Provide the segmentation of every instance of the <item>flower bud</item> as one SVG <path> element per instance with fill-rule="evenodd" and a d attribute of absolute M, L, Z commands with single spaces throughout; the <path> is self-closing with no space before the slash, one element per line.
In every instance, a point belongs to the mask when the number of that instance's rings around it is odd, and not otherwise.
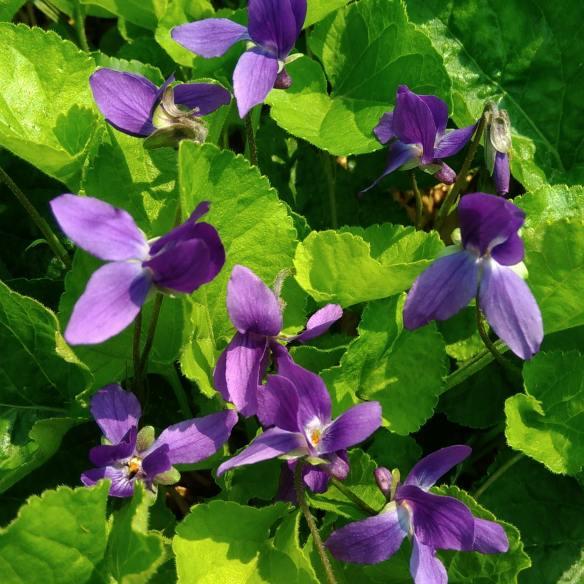
<path fill-rule="evenodd" d="M 385 496 L 387 498 L 389 498 L 391 494 L 391 490 L 393 479 L 392 474 L 387 468 L 383 467 L 377 467 L 374 472 L 375 480 L 378 487 Z"/>
<path fill-rule="evenodd" d="M 293 81 L 291 77 L 284 68 L 278 75 L 274 85 L 274 89 L 287 89 L 291 87 Z"/>

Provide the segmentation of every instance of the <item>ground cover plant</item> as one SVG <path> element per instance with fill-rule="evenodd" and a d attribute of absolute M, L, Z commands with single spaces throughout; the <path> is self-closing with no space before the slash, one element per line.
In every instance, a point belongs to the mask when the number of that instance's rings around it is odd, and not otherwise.
<path fill-rule="evenodd" d="M 202 0 L 0 0 L 0 425 L 0 579 L 1 583 L 257 583 L 576 584 L 584 581 L 584 212 L 582 123 L 582 3 L 573 0 Z"/>

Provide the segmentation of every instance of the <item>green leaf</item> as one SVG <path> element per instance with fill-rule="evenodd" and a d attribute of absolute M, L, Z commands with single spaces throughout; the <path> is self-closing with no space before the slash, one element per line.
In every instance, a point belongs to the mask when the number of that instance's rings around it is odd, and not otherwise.
<path fill-rule="evenodd" d="M 531 559 L 533 565 L 531 569 L 522 574 L 521 582 L 525 584 L 544 584 L 560 582 L 567 584 L 580 584 L 584 566 L 584 559 L 581 552 L 584 547 L 584 493 L 580 485 L 572 479 L 551 474 L 543 466 L 524 457 L 507 471 L 481 496 L 481 503 L 488 507 L 498 518 L 510 522 L 520 530 L 525 548 Z M 576 575 L 574 579 L 568 578 L 570 572 Z"/>
<path fill-rule="evenodd" d="M 337 302 L 345 307 L 362 302 L 388 297 L 409 288 L 415 279 L 431 262 L 443 247 L 437 235 L 418 232 L 411 228 L 385 224 L 372 226 L 366 229 L 358 228 L 344 228 L 340 232 L 334 231 L 313 232 L 298 245 L 294 261 L 297 281 L 312 297 L 321 302 Z"/>
<path fill-rule="evenodd" d="M 278 489 L 280 477 L 280 470 L 283 464 L 281 460 L 275 459 L 252 465 L 239 467 L 227 472 L 216 480 L 221 487 L 223 491 L 220 498 L 230 501 L 246 504 L 251 500 L 273 501 L 276 496 Z"/>
<path fill-rule="evenodd" d="M 414 439 L 408 436 L 401 436 L 391 432 L 384 428 L 380 428 L 373 436 L 372 444 L 367 448 L 367 454 L 373 458 L 378 466 L 384 466 L 391 470 L 395 468 L 399 469 L 401 475 L 404 479 L 415 464 L 421 457 L 422 451 Z"/>
<path fill-rule="evenodd" d="M 0 491 L 3 491 L 44 462 L 56 451 L 65 432 L 74 425 L 75 397 L 88 388 L 90 377 L 89 372 L 73 355 L 62 338 L 55 315 L 35 300 L 19 295 L 0 282 L 0 345 L 3 349 L 0 370 Z"/>
<path fill-rule="evenodd" d="M 78 186 L 82 167 L 89 154 L 98 119 L 91 94 L 88 79 L 94 68 L 94 61 L 71 43 L 62 39 L 51 31 L 46 32 L 39 28 L 30 29 L 25 26 L 0 23 L 0 44 L 3 48 L 0 58 L 0 85 L 3 89 L 0 99 L 0 145 L 74 189 Z"/>
<path fill-rule="evenodd" d="M 377 0 L 362 0 L 340 10 L 314 28 L 309 44 L 322 63 L 332 90 L 329 96 L 326 77 L 318 65 L 306 58 L 300 59 L 288 67 L 294 82 L 290 89 L 272 91 L 266 100 L 271 106 L 271 115 L 279 125 L 292 134 L 336 155 L 368 153 L 383 147 L 371 133 L 382 114 L 389 110 L 398 85 L 404 83 L 416 92 L 439 95 L 449 101 L 450 83 L 443 66 L 442 59 L 425 36 L 408 22 L 403 4 L 399 1 Z"/>
<path fill-rule="evenodd" d="M 525 394 L 518 394 L 508 399 L 505 405 L 507 420 L 506 436 L 509 444 L 512 448 L 519 450 L 545 465 L 553 472 L 574 475 L 580 472 L 584 464 L 584 434 L 583 430 L 584 412 L 584 356 L 576 351 L 564 353 L 558 352 L 540 353 L 532 360 L 526 363 L 523 369 L 525 385 Z"/>
<path fill-rule="evenodd" d="M 350 0 L 308 0 L 307 5 L 307 13 L 303 28 L 307 28 L 322 20 L 332 12 L 346 5 Z"/>
<path fill-rule="evenodd" d="M 469 508 L 474 516 L 491 521 L 496 521 L 501 524 L 504 528 L 509 540 L 509 549 L 506 553 L 498 554 L 465 553 L 455 552 L 439 552 L 448 571 L 449 582 L 453 584 L 505 584 L 516 583 L 519 573 L 530 567 L 531 563 L 522 543 L 518 529 L 509 523 L 498 521 L 495 516 L 477 503 L 471 496 L 454 486 L 448 487 L 444 486 L 433 490 L 438 494 L 450 496 L 460 500 Z"/>
<path fill-rule="evenodd" d="M 148 64 L 140 62 L 139 60 L 128 60 L 110 56 L 96 50 L 92 55 L 98 67 L 104 67 L 137 74 L 147 78 L 155 84 L 159 86 L 163 83 L 164 78 L 161 72 L 158 68 Z"/>
<path fill-rule="evenodd" d="M 513 174 L 529 189 L 536 188 L 546 179 L 550 182 L 580 182 L 584 176 L 584 152 L 581 147 L 581 134 L 578 129 L 579 119 L 577 104 L 584 99 L 584 90 L 579 77 L 579 49 L 574 41 L 582 15 L 582 4 L 577 0 L 569 0 L 560 5 L 542 0 L 431 0 L 426 2 L 408 1 L 409 15 L 430 38 L 434 46 L 444 57 L 444 63 L 452 81 L 454 109 L 453 119 L 460 125 L 471 124 L 478 119 L 486 99 L 502 100 L 502 106 L 508 109 L 514 131 L 511 163 Z"/>
<path fill-rule="evenodd" d="M 148 530 L 149 507 L 152 503 L 150 494 L 146 493 L 141 482 L 136 482 L 134 494 L 131 500 L 119 510 L 114 513 L 112 527 L 109 535 L 108 544 L 105 556 L 105 565 L 108 572 L 115 581 L 120 584 L 139 584 L 147 581 L 165 561 L 166 557 L 163 539 L 160 533 Z"/>
<path fill-rule="evenodd" d="M 373 472 L 378 465 L 368 454 L 359 449 L 354 449 L 349 452 L 350 471 L 348 477 L 343 481 L 344 485 L 374 509 L 381 509 L 385 503 L 385 499 L 375 482 Z M 319 494 L 312 494 L 308 493 L 311 506 L 331 512 L 341 516 L 353 519 L 361 519 L 365 517 L 364 512 L 351 501 L 335 486 L 331 485 L 325 493 Z"/>
<path fill-rule="evenodd" d="M 221 582 L 266 582 L 262 579 L 254 579 L 261 553 L 265 546 L 271 526 L 287 513 L 287 505 L 281 503 L 263 508 L 246 507 L 233 502 L 214 501 L 207 504 L 196 505 L 177 528 L 173 543 L 173 547 L 176 557 L 178 580 L 181 584 L 191 583 L 206 584 Z"/>
<path fill-rule="evenodd" d="M 91 580 L 96 566 L 104 556 L 107 538 L 105 512 L 109 484 L 104 482 L 93 488 L 81 487 L 73 490 L 66 487 L 60 487 L 54 491 L 47 491 L 40 496 L 32 496 L 20 510 L 17 518 L 0 533 L 0 571 L 4 584 L 28 584 L 32 582 L 58 582 L 62 584 L 82 584 Z"/>
<path fill-rule="evenodd" d="M 382 404 L 384 424 L 392 431 L 404 435 L 414 432 L 431 416 L 443 389 L 443 377 L 447 371 L 447 361 L 443 340 L 433 323 L 415 331 L 409 331 L 403 328 L 402 314 L 405 295 L 400 295 L 368 304 L 363 314 L 359 329 L 359 337 L 350 344 L 338 367 L 323 371 L 322 375 L 331 393 L 335 412 L 340 412 L 360 399 L 377 400 Z"/>
<path fill-rule="evenodd" d="M 11 21 L 16 14 L 20 9 L 26 2 L 28 0 L 0 0 L 0 21 Z"/>
<path fill-rule="evenodd" d="M 192 302 L 201 307 L 194 310 L 191 320 L 192 328 L 187 328 L 186 338 L 191 340 L 183 347 L 181 362 L 185 374 L 205 386 L 209 387 L 213 362 L 211 353 L 223 348 L 226 340 L 232 336 L 234 329 L 228 317 L 225 303 L 226 287 L 233 265 L 244 264 L 270 285 L 281 270 L 290 268 L 296 242 L 296 232 L 286 208 L 264 177 L 242 157 L 208 144 L 202 145 L 182 142 L 179 155 L 179 173 L 180 193 L 183 213 L 189 213 L 200 201 L 211 201 L 211 211 L 204 219 L 217 228 L 227 252 L 227 262 L 218 277 L 192 295 Z"/>
<path fill-rule="evenodd" d="M 96 5 L 141 27 L 151 30 L 155 29 L 159 19 L 166 10 L 167 0 L 80 0 L 82 4 L 87 4 Z"/>

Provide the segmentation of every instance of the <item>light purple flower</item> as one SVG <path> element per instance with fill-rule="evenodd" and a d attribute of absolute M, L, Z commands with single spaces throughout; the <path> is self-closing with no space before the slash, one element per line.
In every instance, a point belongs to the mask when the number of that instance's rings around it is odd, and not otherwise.
<path fill-rule="evenodd" d="M 224 411 L 178 423 L 167 428 L 155 439 L 153 427 L 147 426 L 138 431 L 138 425 L 141 414 L 141 407 L 135 395 L 125 391 L 117 383 L 105 387 L 95 394 L 91 401 L 91 413 L 103 433 L 106 443 L 93 448 L 89 455 L 91 461 L 96 467 L 81 474 L 81 482 L 88 487 L 105 478 L 111 480 L 110 495 L 116 497 L 128 497 L 132 495 L 136 481 L 141 480 L 149 490 L 156 491 L 156 484 L 174 484 L 181 477 L 173 464 L 193 464 L 211 456 L 226 442 L 237 419 L 235 411 Z"/>
<path fill-rule="evenodd" d="M 255 415 L 257 410 L 257 394 L 272 354 L 277 358 L 287 352 L 277 340 L 305 342 L 326 332 L 334 322 L 342 316 L 342 308 L 338 305 L 330 304 L 317 311 L 309 320 L 305 331 L 298 335 L 285 338 L 280 335 L 283 324 L 282 310 L 278 296 L 269 288 L 250 269 L 237 264 L 233 269 L 227 288 L 227 307 L 232 322 L 238 331 L 219 358 L 214 373 L 214 385 L 221 393 L 226 401 L 232 402 L 240 413 L 246 417 Z"/>
<path fill-rule="evenodd" d="M 494 331 L 516 355 L 523 359 L 529 359 L 539 350 L 543 337 L 543 326 L 540 310 L 530 290 L 518 272 L 523 268 L 524 246 L 517 232 L 524 223 L 525 213 L 509 201 L 497 196 L 481 193 L 473 193 L 463 197 L 458 207 L 463 247 L 454 246 L 448 251 L 452 252 L 439 258 L 418 277 L 408 295 L 404 308 L 403 318 L 405 327 L 411 330 L 418 328 L 433 320 L 446 320 L 466 306 L 476 296 L 480 307 Z"/>
<path fill-rule="evenodd" d="M 249 23 L 247 28 L 230 20 L 222 18 L 207 19 L 175 27 L 171 32 L 172 38 L 190 51 L 205 58 L 211 58 L 221 56 L 238 41 L 247 41 L 248 49 L 240 58 L 235 69 L 233 79 L 234 91 L 241 119 L 256 105 L 262 103 L 273 87 L 283 89 L 288 88 L 292 81 L 284 67 L 293 57 L 288 56 L 299 36 L 306 16 L 307 6 L 306 0 L 250 0 L 248 11 Z"/>
<path fill-rule="evenodd" d="M 70 345 L 101 343 L 125 329 L 136 317 L 151 290 L 188 294 L 215 278 L 225 263 L 225 252 L 217 231 L 208 223 L 197 223 L 198 219 L 208 212 L 209 203 L 201 203 L 186 222 L 159 238 L 149 242 L 128 213 L 95 198 L 65 194 L 51 200 L 51 208 L 64 233 L 78 246 L 107 263 L 92 275 L 84 292 L 75 305 L 65 333 L 65 338 Z"/>
<path fill-rule="evenodd" d="M 406 85 L 400 85 L 397 91 L 395 109 L 383 115 L 373 132 L 382 144 L 389 144 L 389 155 L 387 165 L 384 171 L 364 192 L 375 186 L 386 176 L 396 170 L 406 170 L 418 167 L 425 171 L 435 175 L 437 179 L 448 184 L 453 183 L 457 174 L 441 160 L 450 157 L 458 153 L 470 139 L 475 131 L 476 125 L 454 130 L 447 130 L 448 110 L 446 103 L 434 96 L 414 94 Z"/>
<path fill-rule="evenodd" d="M 90 84 L 96 104 L 104 116 L 107 122 L 120 131 L 133 136 L 148 138 L 151 147 L 176 145 L 179 139 L 188 139 L 203 143 L 207 135 L 207 129 L 202 117 L 211 113 L 223 105 L 229 104 L 231 97 L 228 91 L 218 85 L 203 83 L 171 85 L 174 80 L 173 75 L 159 88 L 147 79 L 136 74 L 103 68 L 96 71 L 90 78 Z"/>
<path fill-rule="evenodd" d="M 221 465 L 217 472 L 218 476 L 233 468 L 283 456 L 293 461 L 303 458 L 316 465 L 313 473 L 304 473 L 304 480 L 310 488 L 320 492 L 325 486 L 329 475 L 345 478 L 349 470 L 345 450 L 366 439 L 381 426 L 381 405 L 377 402 L 366 402 L 353 406 L 335 419 L 331 418 L 331 400 L 325 385 L 319 376 L 298 366 L 287 356 L 280 365 L 279 374 L 270 376 L 266 385 L 258 395 L 258 417 L 267 430 L 253 440 L 247 448 Z"/>
<path fill-rule="evenodd" d="M 492 176 L 495 184 L 497 194 L 502 195 L 506 195 L 509 191 L 510 177 L 509 154 L 512 145 L 511 128 L 510 120 L 507 111 L 499 108 L 494 102 L 489 102 L 486 112 L 485 147 L 485 156 L 487 168 Z"/>
<path fill-rule="evenodd" d="M 411 471 L 403 484 L 398 484 L 393 498 L 379 515 L 349 524 L 334 532 L 325 544 L 336 559 L 352 563 L 373 564 L 386 560 L 398 550 L 407 535 L 412 539 L 412 553 L 410 563 L 411 574 L 416 584 L 445 584 L 448 580 L 446 570 L 436 555 L 436 549 L 471 551 L 486 553 L 502 553 L 508 550 L 508 539 L 502 527 L 494 522 L 474 517 L 466 505 L 454 498 L 432 494 L 429 490 L 441 476 L 468 456 L 472 449 L 463 445 L 456 445 L 436 451 L 419 461 Z"/>

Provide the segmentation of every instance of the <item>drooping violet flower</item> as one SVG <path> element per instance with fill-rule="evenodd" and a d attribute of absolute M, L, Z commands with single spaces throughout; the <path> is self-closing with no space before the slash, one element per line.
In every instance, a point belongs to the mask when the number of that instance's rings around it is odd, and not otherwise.
<path fill-rule="evenodd" d="M 95 394 L 91 401 L 91 413 L 104 435 L 106 444 L 92 448 L 89 455 L 91 461 L 96 467 L 81 474 L 81 482 L 88 487 L 105 478 L 111 480 L 110 495 L 116 497 L 128 497 L 132 495 L 136 481 L 142 481 L 150 491 L 156 491 L 156 484 L 175 484 L 181 476 L 173 465 L 178 464 L 193 464 L 211 456 L 226 442 L 237 419 L 235 411 L 224 411 L 184 421 L 166 428 L 156 440 L 153 426 L 147 426 L 138 431 L 138 425 L 141 414 L 140 404 L 134 394 L 124 391 L 117 383 L 105 387 Z"/>
<path fill-rule="evenodd" d="M 306 329 L 299 335 L 285 338 L 280 335 L 283 325 L 282 308 L 277 294 L 265 285 L 260 278 L 249 269 L 237 264 L 233 269 L 227 288 L 227 307 L 230 318 L 238 332 L 220 356 L 214 372 L 214 384 L 226 401 L 232 402 L 240 413 L 246 417 L 255 415 L 257 410 L 257 394 L 272 354 L 277 357 L 287 351 L 278 342 L 279 339 L 285 342 L 297 341 L 303 343 L 326 332 L 334 322 L 342 316 L 342 310 L 339 305 L 329 304 L 318 311 L 309 319 Z"/>
<path fill-rule="evenodd" d="M 499 109 L 495 102 L 489 102 L 486 113 L 485 144 L 485 158 L 487 167 L 494 181 L 497 194 L 502 195 L 506 195 L 509 191 L 510 177 L 509 154 L 512 145 L 511 126 L 507 110 Z"/>
<path fill-rule="evenodd" d="M 201 143 L 205 141 L 208 131 L 202 116 L 208 115 L 223 105 L 229 104 L 231 97 L 228 91 L 218 85 L 202 83 L 171 85 L 175 76 L 170 76 L 160 88 L 140 75 L 103 68 L 96 71 L 90 78 L 90 84 L 96 104 L 104 116 L 107 122 L 120 131 L 133 136 L 147 138 L 148 147 L 175 146 L 183 138 Z"/>
<path fill-rule="evenodd" d="M 306 16 L 307 6 L 306 0 L 249 0 L 248 19 L 249 23 L 247 28 L 230 20 L 221 18 L 212 18 L 178 26 L 171 30 L 172 38 L 190 51 L 205 58 L 211 58 L 221 56 L 238 41 L 248 41 L 248 49 L 240 58 L 235 69 L 233 79 L 234 91 L 241 119 L 256 105 L 262 103 L 272 88 L 287 89 L 293 81 L 285 69 L 286 64 L 297 58 L 289 55 L 300 34 Z"/>
<path fill-rule="evenodd" d="M 389 145 L 389 155 L 387 165 L 384 171 L 364 192 L 375 186 L 386 176 L 396 170 L 406 170 L 418 167 L 434 176 L 443 183 L 451 184 L 456 180 L 456 174 L 442 159 L 450 157 L 458 153 L 470 139 L 475 131 L 476 125 L 454 130 L 447 130 L 448 112 L 447 104 L 435 96 L 414 94 L 406 85 L 400 85 L 397 91 L 394 111 L 383 115 L 378 124 L 373 130 L 380 143 Z"/>
<path fill-rule="evenodd" d="M 279 457 L 294 461 L 304 459 L 315 466 L 312 473 L 304 473 L 304 479 L 308 487 L 319 491 L 326 487 L 329 474 L 344 480 L 349 470 L 345 450 L 366 439 L 381 426 L 381 405 L 377 402 L 366 402 L 353 406 L 335 419 L 331 419 L 331 400 L 325 385 L 319 376 L 295 364 L 288 355 L 279 369 L 280 374 L 270 376 L 266 385 L 258 395 L 258 417 L 267 430 L 253 440 L 247 448 L 221 465 L 217 472 L 218 476 L 233 468 Z"/>
<path fill-rule="evenodd" d="M 494 331 L 516 355 L 523 359 L 529 359 L 539 350 L 543 337 L 543 325 L 540 311 L 535 299 L 519 273 L 526 271 L 522 262 L 524 255 L 524 245 L 518 234 L 525 218 L 524 212 L 509 201 L 497 196 L 481 193 L 476 193 L 463 196 L 458 208 L 462 242 L 462 246 L 453 246 L 418 277 L 408 295 L 404 308 L 403 318 L 405 327 L 411 330 L 419 328 L 432 320 L 446 320 L 462 309 L 475 297 Z"/>
<path fill-rule="evenodd" d="M 196 223 L 209 210 L 209 203 L 201 203 L 186 222 L 159 238 L 149 242 L 128 213 L 95 198 L 65 194 L 51 200 L 51 208 L 64 233 L 78 246 L 98 258 L 107 262 L 92 275 L 84 292 L 76 303 L 64 335 L 70 345 L 101 343 L 122 331 L 135 319 L 151 290 L 156 289 L 163 292 L 188 294 L 215 278 L 225 263 L 225 252 L 217 231 L 208 223 Z"/>
<path fill-rule="evenodd" d="M 509 546 L 506 534 L 502 527 L 494 522 L 474 517 L 466 505 L 454 498 L 432 494 L 428 491 L 440 477 L 470 454 L 471 448 L 461 445 L 456 445 L 439 450 L 425 457 L 416 464 L 404 482 L 396 486 L 394 497 L 385 507 L 379 515 L 349 524 L 334 532 L 325 543 L 335 558 L 351 563 L 374 564 L 386 560 L 398 551 L 406 535 L 412 539 L 412 553 L 410 563 L 410 572 L 416 584 L 446 584 L 448 580 L 445 568 L 436 555 L 436 549 L 472 551 L 490 554 L 507 552 Z M 386 478 L 392 475 L 384 468 Z"/>

